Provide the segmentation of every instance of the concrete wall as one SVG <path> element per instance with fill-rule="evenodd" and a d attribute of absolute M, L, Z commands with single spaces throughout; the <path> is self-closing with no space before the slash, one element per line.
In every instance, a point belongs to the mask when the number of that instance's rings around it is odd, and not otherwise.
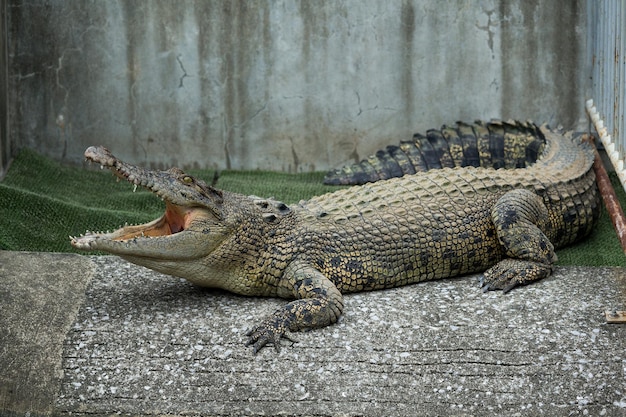
<path fill-rule="evenodd" d="M 11 151 L 9 147 L 11 143 L 8 138 L 8 71 L 9 69 L 7 55 L 8 57 L 7 46 L 7 35 L 6 0 L 0 0 L 0 180 L 2 179 L 8 167 L 11 156 Z"/>
<path fill-rule="evenodd" d="M 571 127 L 582 123 L 586 78 L 584 1 L 546 2 L 535 0 L 448 1 L 432 0 L 398 1 L 360 0 L 326 1 L 289 0 L 263 1 L 25 1 L 9 0 L 10 124 L 13 149 L 28 146 L 65 161 L 79 162 L 87 145 L 103 143 L 124 159 L 153 166 L 209 167 L 295 171 L 324 170 L 364 156 L 387 144 L 411 137 L 412 132 L 460 120 L 494 117 L 528 119 Z"/>

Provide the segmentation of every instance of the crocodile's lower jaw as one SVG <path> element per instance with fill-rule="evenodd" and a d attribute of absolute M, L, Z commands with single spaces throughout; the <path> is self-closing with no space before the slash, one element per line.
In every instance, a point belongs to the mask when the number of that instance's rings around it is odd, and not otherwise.
<path fill-rule="evenodd" d="M 181 256 L 185 258 L 196 258 L 207 254 L 206 250 L 199 250 L 198 246 L 209 246 L 210 238 L 205 240 L 205 245 L 197 245 L 197 239 L 190 235 L 196 235 L 198 230 L 189 230 L 192 223 L 205 217 L 205 210 L 201 209 L 187 208 L 166 203 L 166 210 L 163 216 L 148 223 L 137 225 L 128 225 L 111 232 L 88 232 L 77 237 L 70 236 L 70 244 L 77 249 L 87 251 L 104 251 L 121 256 L 169 258 L 177 259 Z M 189 245 L 192 241 L 196 245 Z"/>
<path fill-rule="evenodd" d="M 166 214 L 161 217 L 151 222 L 139 225 L 128 225 L 111 232 L 86 232 L 83 236 L 82 234 L 78 237 L 71 237 L 71 243 L 75 248 L 83 250 L 96 250 L 113 245 L 130 245 L 130 241 L 137 245 L 139 241 L 160 238 L 173 235 L 172 230 L 166 219 Z"/>

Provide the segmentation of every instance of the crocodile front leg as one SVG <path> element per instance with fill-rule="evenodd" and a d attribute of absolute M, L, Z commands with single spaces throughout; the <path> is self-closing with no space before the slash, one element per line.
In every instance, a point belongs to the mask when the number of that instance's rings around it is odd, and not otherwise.
<path fill-rule="evenodd" d="M 285 270 L 281 287 L 284 289 L 278 295 L 291 298 L 295 296 L 296 300 L 289 303 L 262 321 L 260 325 L 248 332 L 249 340 L 247 344 L 252 345 L 255 353 L 269 343 L 273 344 L 278 352 L 281 337 L 289 338 L 285 335 L 285 331 L 297 331 L 307 329 L 323 327 L 336 322 L 342 313 L 343 309 L 343 299 L 342 295 L 335 285 L 323 274 L 311 266 L 301 261 L 296 260 L 289 264 Z"/>
<path fill-rule="evenodd" d="M 549 276 L 552 271 L 552 265 L 557 259 L 553 246 L 543 231 L 549 227 L 548 211 L 541 198 L 533 192 L 523 189 L 516 189 L 507 193 L 498 200 L 490 212 L 500 243 L 504 249 L 507 257 L 485 272 L 481 281 L 483 291 L 499 289 L 507 292 L 516 286 L 526 284 Z"/>

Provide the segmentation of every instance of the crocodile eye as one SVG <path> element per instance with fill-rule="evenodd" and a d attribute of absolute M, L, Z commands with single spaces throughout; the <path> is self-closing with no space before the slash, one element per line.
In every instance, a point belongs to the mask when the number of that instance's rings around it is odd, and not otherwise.
<path fill-rule="evenodd" d="M 183 181 L 185 184 L 189 184 L 193 183 L 193 178 L 189 176 L 185 176 L 184 178 L 183 176 Z"/>

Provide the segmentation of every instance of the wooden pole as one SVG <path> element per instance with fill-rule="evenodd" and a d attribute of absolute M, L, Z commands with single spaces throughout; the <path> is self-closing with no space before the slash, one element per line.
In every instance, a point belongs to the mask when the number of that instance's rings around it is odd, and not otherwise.
<path fill-rule="evenodd" d="M 596 181 L 605 206 L 624 252 L 626 255 L 626 218 L 609 178 L 601 158 L 594 144 L 595 159 L 593 166 L 596 176 Z M 593 138 L 591 137 L 591 141 L 593 144 Z"/>

